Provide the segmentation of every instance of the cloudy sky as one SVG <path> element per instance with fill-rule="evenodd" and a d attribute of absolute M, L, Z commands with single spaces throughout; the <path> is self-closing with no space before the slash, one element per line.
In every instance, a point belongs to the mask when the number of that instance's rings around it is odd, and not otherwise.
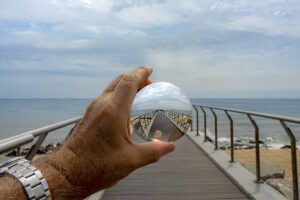
<path fill-rule="evenodd" d="M 1 0 L 0 13 L 0 98 L 89 98 L 98 95 L 113 78 L 121 73 L 127 72 L 140 65 L 150 65 L 154 67 L 153 80 L 170 82 L 180 87 L 191 97 L 202 97 L 281 98 L 300 98 L 300 0 L 150 0 L 42 0 Z"/>

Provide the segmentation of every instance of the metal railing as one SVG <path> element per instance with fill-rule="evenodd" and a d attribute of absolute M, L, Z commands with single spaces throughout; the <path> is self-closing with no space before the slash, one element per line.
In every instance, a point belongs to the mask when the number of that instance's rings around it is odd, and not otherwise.
<path fill-rule="evenodd" d="M 25 158 L 31 160 L 39 149 L 46 138 L 48 134 L 54 131 L 65 127 L 76 123 L 80 121 L 81 117 L 77 117 L 75 118 L 74 118 L 63 121 L 57 123 L 33 130 L 19 134 L 19 135 L 14 136 L 1 140 L 0 141 L 0 154 L 6 153 L 6 152 L 14 150 L 17 148 L 19 148 L 24 145 L 30 143 L 36 138 L 38 138 L 37 139 L 28 152 L 25 156 Z M 69 134 L 71 133 L 73 128 L 72 127 Z"/>
<path fill-rule="evenodd" d="M 300 119 L 283 116 L 254 112 L 249 111 L 226 108 L 218 107 L 207 106 L 194 104 L 193 106 L 196 112 L 196 135 L 199 136 L 199 107 L 202 112 L 204 120 L 203 119 L 204 125 L 203 123 L 204 131 L 204 141 L 208 141 L 207 130 L 207 112 L 209 109 L 213 116 L 214 120 L 214 138 L 215 136 L 214 143 L 215 149 L 218 149 L 218 116 L 216 110 L 224 112 L 227 117 L 229 121 L 230 131 L 230 161 L 234 163 L 234 121 L 231 115 L 232 113 L 236 113 L 246 115 L 254 128 L 255 144 L 255 152 L 256 174 L 256 182 L 261 183 L 263 182 L 261 178 L 260 157 L 260 149 L 259 142 L 260 134 L 259 127 L 254 117 L 259 117 L 279 121 L 284 130 L 288 136 L 290 141 L 291 149 L 291 160 L 292 172 L 293 194 L 293 200 L 299 200 L 298 187 L 298 182 L 297 159 L 297 154 L 296 139 L 292 131 L 286 123 L 291 123 L 300 124 Z"/>
<path fill-rule="evenodd" d="M 203 126 L 204 128 L 204 141 L 208 141 L 207 130 L 207 111 L 210 111 L 212 113 L 214 120 L 214 130 L 215 142 L 214 140 L 215 149 L 218 149 L 218 116 L 215 110 L 222 111 L 226 114 L 229 121 L 230 131 L 230 161 L 234 163 L 234 121 L 231 115 L 233 113 L 237 113 L 241 114 L 246 115 L 254 128 L 255 132 L 255 147 L 256 169 L 256 183 L 262 183 L 260 172 L 260 155 L 259 140 L 260 134 L 259 127 L 253 117 L 259 117 L 271 119 L 279 121 L 281 125 L 290 139 L 291 149 L 292 178 L 293 184 L 293 198 L 297 200 L 299 199 L 298 192 L 298 181 L 297 160 L 297 156 L 296 139 L 292 131 L 286 123 L 291 123 L 300 124 L 300 119 L 276 115 L 272 115 L 268 114 L 227 108 L 215 107 L 194 104 L 193 106 L 196 112 L 196 135 L 199 135 L 199 107 L 203 114 L 204 122 Z M 0 141 L 0 154 L 2 154 L 20 147 L 31 142 L 36 139 L 35 143 L 31 147 L 29 151 L 25 157 L 30 160 L 32 159 L 48 135 L 54 131 L 76 123 L 80 121 L 81 117 L 82 116 L 63 121 L 27 132 L 1 140 Z M 149 116 L 146 115 L 142 117 L 146 119 L 152 115 L 148 114 Z M 72 128 L 69 134 L 72 132 Z M 194 129 L 193 125 L 191 128 Z M 139 115 L 136 119 L 140 117 Z"/>

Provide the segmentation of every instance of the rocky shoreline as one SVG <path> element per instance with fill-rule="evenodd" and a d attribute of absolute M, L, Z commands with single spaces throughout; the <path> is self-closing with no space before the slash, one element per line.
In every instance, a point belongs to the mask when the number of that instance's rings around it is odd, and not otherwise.
<path fill-rule="evenodd" d="M 41 146 L 36 153 L 36 155 L 50 154 L 54 152 L 61 147 L 61 143 L 49 143 L 49 144 Z M 20 149 L 16 149 L 5 154 L 5 156 L 9 157 L 20 156 L 26 156 L 29 152 L 31 147 L 24 147 Z"/>
<path fill-rule="evenodd" d="M 254 149 L 256 145 L 255 143 L 255 139 L 251 137 L 237 137 L 239 138 L 234 138 L 234 148 L 235 150 L 239 150 Z M 263 140 L 259 140 L 259 145 L 261 149 L 289 149 L 291 145 L 287 144 L 281 143 L 276 143 L 271 140 L 272 139 L 266 138 Z M 230 143 L 230 138 L 229 138 L 222 137 L 218 139 L 219 150 L 228 150 L 231 148 Z M 208 136 L 209 141 L 213 142 L 214 141 L 214 137 Z M 298 146 L 297 149 L 299 149 Z"/>

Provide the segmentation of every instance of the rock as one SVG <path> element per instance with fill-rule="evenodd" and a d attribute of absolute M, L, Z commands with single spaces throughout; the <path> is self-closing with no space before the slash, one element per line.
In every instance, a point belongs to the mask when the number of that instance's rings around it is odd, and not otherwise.
<path fill-rule="evenodd" d="M 38 150 L 37 153 L 39 154 L 43 154 L 47 153 L 47 150 L 45 146 L 41 146 Z"/>
<path fill-rule="evenodd" d="M 45 147 L 45 152 L 50 152 L 51 150 L 51 152 L 55 151 L 58 145 L 53 143 L 51 143 L 46 146 Z"/>
<path fill-rule="evenodd" d="M 206 137 L 206 138 L 208 142 L 214 142 L 213 138 L 209 136 Z"/>
<path fill-rule="evenodd" d="M 255 139 L 251 138 L 249 141 L 249 143 L 255 144 Z M 264 142 L 260 140 L 259 139 L 259 144 L 264 144 Z"/>
<path fill-rule="evenodd" d="M 265 140 L 265 142 L 273 142 L 274 141 L 272 137 L 266 137 Z"/>
<path fill-rule="evenodd" d="M 242 145 L 244 146 L 240 146 L 240 149 L 244 150 L 247 149 L 251 149 L 249 145 Z"/>
<path fill-rule="evenodd" d="M 5 156 L 10 157 L 14 157 L 18 155 L 18 150 L 16 149 L 14 150 L 13 150 L 5 154 Z"/>
<path fill-rule="evenodd" d="M 255 144 L 255 141 L 252 137 L 249 141 L 249 143 Z"/>
<path fill-rule="evenodd" d="M 281 167 L 275 164 L 261 163 L 260 168 L 261 166 L 261 177 L 263 180 L 267 180 L 273 178 L 284 178 L 285 172 Z M 251 162 L 249 163 L 243 163 L 242 165 L 254 174 L 256 174 L 256 166 L 255 162 Z"/>
<path fill-rule="evenodd" d="M 280 148 L 281 149 L 290 149 L 291 147 L 291 145 L 285 145 Z"/>
<path fill-rule="evenodd" d="M 220 146 L 219 149 L 222 150 L 227 150 L 231 148 L 228 146 Z"/>
<path fill-rule="evenodd" d="M 293 199 L 293 187 L 292 182 L 291 180 L 283 179 L 278 179 L 274 178 L 276 179 L 269 179 L 265 182 L 274 188 L 286 197 L 291 200 Z"/>

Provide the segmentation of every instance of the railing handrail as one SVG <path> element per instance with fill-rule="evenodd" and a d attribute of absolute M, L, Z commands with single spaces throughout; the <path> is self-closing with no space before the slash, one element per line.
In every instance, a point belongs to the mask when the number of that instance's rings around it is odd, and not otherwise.
<path fill-rule="evenodd" d="M 198 114 L 198 108 L 202 109 L 204 120 L 204 128 L 205 126 L 204 135 L 204 142 L 207 141 L 206 120 L 206 113 L 205 109 L 210 110 L 213 115 L 214 120 L 215 138 L 214 137 L 215 145 L 215 149 L 218 149 L 218 119 L 217 114 L 214 110 L 219 110 L 224 111 L 230 123 L 230 151 L 231 162 L 234 162 L 234 132 L 233 119 L 230 114 L 235 113 L 246 115 L 249 119 L 251 123 L 254 128 L 255 134 L 255 152 L 256 174 L 256 183 L 262 183 L 260 169 L 260 148 L 259 141 L 260 135 L 259 126 L 256 121 L 253 117 L 260 117 L 274 120 L 279 121 L 284 130 L 288 136 L 290 140 L 291 146 L 291 156 L 293 187 L 293 200 L 299 200 L 298 183 L 297 155 L 296 138 L 289 126 L 285 122 L 300 124 L 300 119 L 285 116 L 269 114 L 249 111 L 211 106 L 195 104 L 192 104 L 196 112 L 197 122 L 196 120 L 197 125 L 197 129 L 196 136 L 200 135 L 199 134 L 199 128 L 198 123 L 199 125 Z"/>
<path fill-rule="evenodd" d="M 218 133 L 217 118 L 217 113 L 214 112 L 214 110 L 219 110 L 224 111 L 230 121 L 231 143 L 231 161 L 234 162 L 233 155 L 233 133 L 234 135 L 233 126 L 233 121 L 229 113 L 236 113 L 243 114 L 247 115 L 255 129 L 256 156 L 256 164 L 257 182 L 260 182 L 260 175 L 259 134 L 259 130 L 258 126 L 253 117 L 254 116 L 272 119 L 275 120 L 279 120 L 282 126 L 289 137 L 291 142 L 291 152 L 292 168 L 294 200 L 298 200 L 298 183 L 297 160 L 297 155 L 296 140 L 294 135 L 290 128 L 287 126 L 286 122 L 295 123 L 300 124 L 300 119 L 280 115 L 276 115 L 264 113 L 255 112 L 244 110 L 235 109 L 210 106 L 205 105 L 193 104 L 194 109 L 195 108 L 197 116 L 197 136 L 199 131 L 198 120 L 198 109 L 197 107 L 201 108 L 204 115 L 205 139 L 206 142 L 206 112 L 204 108 L 210 109 L 214 116 L 215 122 L 215 140 L 218 140 L 217 131 Z M 66 120 L 36 129 L 19 134 L 5 139 L 0 140 L 0 154 L 1 154 L 14 149 L 20 147 L 33 141 L 37 137 L 37 141 L 32 146 L 26 156 L 27 159 L 32 159 L 35 154 L 49 133 L 56 130 L 67 126 L 73 124 L 78 123 L 82 117 L 80 116 Z M 217 142 L 215 141 L 216 148 L 217 150 Z M 72 132 L 72 128 L 70 132 Z"/>
<path fill-rule="evenodd" d="M 1 154 L 14 149 L 22 145 L 27 144 L 33 141 L 35 137 L 38 137 L 44 134 L 47 134 L 58 129 L 62 128 L 75 123 L 79 121 L 82 117 L 80 116 L 78 117 L 77 117 L 62 121 L 49 125 L 39 128 L 29 131 L 7 138 L 0 140 L 0 154 Z"/>
<path fill-rule="evenodd" d="M 283 120 L 287 122 L 295 123 L 299 124 L 300 122 L 300 118 L 295 118 L 282 115 L 269 114 L 265 113 L 256 112 L 239 109 L 235 109 L 219 107 L 196 104 L 193 104 L 193 105 L 205 108 L 212 108 L 216 110 L 219 110 L 231 112 L 243 114 L 249 114 L 253 116 L 255 116 L 272 119 L 279 120 Z"/>

